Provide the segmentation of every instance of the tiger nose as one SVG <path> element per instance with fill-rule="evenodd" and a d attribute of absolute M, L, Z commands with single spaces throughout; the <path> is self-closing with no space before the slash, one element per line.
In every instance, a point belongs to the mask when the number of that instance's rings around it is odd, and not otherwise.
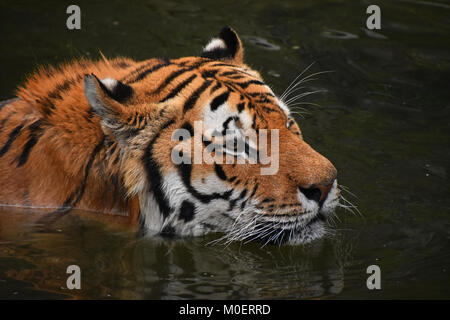
<path fill-rule="evenodd" d="M 302 192 L 309 200 L 313 200 L 319 203 L 321 206 L 326 199 L 332 187 L 334 182 L 333 180 L 333 183 L 325 184 L 314 185 L 307 188 L 300 187 L 298 187 L 301 193 Z"/>

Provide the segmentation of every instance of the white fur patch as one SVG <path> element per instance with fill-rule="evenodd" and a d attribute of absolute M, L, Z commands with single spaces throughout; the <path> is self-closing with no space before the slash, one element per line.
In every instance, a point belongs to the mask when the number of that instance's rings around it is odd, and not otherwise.
<path fill-rule="evenodd" d="M 146 232 L 148 232 L 148 235 L 155 235 L 162 231 L 164 221 L 163 217 L 159 209 L 159 207 L 153 195 L 148 193 L 145 197 L 139 197 L 141 211 L 144 215 L 144 224 Z"/>
<path fill-rule="evenodd" d="M 206 52 L 210 52 L 219 49 L 225 49 L 227 48 L 225 43 L 222 39 L 218 38 L 214 38 L 204 47 L 203 51 Z"/>
<path fill-rule="evenodd" d="M 230 189 L 230 186 L 226 184 L 221 180 L 220 180 L 216 174 L 211 174 L 205 177 L 204 177 L 203 181 L 197 180 L 192 180 L 191 183 L 194 188 L 199 192 L 203 194 L 221 193 Z"/>
<path fill-rule="evenodd" d="M 111 91 L 113 91 L 116 86 L 117 86 L 118 82 L 118 81 L 112 78 L 106 78 L 102 80 L 101 81 L 105 87 L 109 89 Z"/>
<path fill-rule="evenodd" d="M 211 111 L 209 105 L 203 108 L 204 112 L 203 127 L 204 125 L 205 134 L 209 138 L 211 137 L 211 133 L 215 130 L 222 131 L 224 121 L 231 116 L 238 116 L 237 112 L 232 112 L 226 102 L 218 107 L 215 111 Z"/>
<path fill-rule="evenodd" d="M 287 115 L 289 116 L 290 115 L 290 111 L 286 104 L 279 99 L 277 97 L 277 101 L 279 106 L 286 114 Z"/>
<path fill-rule="evenodd" d="M 309 214 L 310 213 L 317 213 L 319 208 L 319 204 L 315 201 L 307 198 L 299 189 L 298 192 L 298 197 L 299 201 L 301 204 L 304 212 Z"/>
<path fill-rule="evenodd" d="M 322 206 L 320 211 L 323 215 L 327 216 L 331 214 L 337 206 L 339 198 L 339 191 L 337 185 L 337 180 L 335 180 L 331 189 L 329 192 L 327 197 Z"/>

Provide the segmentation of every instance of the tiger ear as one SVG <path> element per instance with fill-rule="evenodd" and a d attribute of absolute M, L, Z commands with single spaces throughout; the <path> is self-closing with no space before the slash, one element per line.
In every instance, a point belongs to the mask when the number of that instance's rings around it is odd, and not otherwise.
<path fill-rule="evenodd" d="M 120 135 L 122 131 L 127 130 L 128 125 L 126 120 L 128 112 L 127 108 L 123 104 L 126 100 L 130 98 L 133 93 L 133 91 L 131 87 L 116 80 L 108 78 L 103 80 L 98 79 L 94 74 L 84 76 L 84 91 L 88 102 L 94 112 L 99 115 L 104 125 L 113 131 L 116 135 Z"/>
<path fill-rule="evenodd" d="M 238 65 L 243 64 L 243 50 L 242 43 L 236 32 L 230 27 L 226 26 L 221 31 L 218 38 L 211 39 L 209 43 L 204 47 L 202 52 L 201 57 L 224 61 L 233 63 Z"/>

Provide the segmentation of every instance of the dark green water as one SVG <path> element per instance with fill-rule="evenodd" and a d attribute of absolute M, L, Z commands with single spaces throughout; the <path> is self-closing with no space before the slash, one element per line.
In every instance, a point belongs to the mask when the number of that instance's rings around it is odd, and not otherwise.
<path fill-rule="evenodd" d="M 107 57 L 123 55 L 138 59 L 197 55 L 203 45 L 225 25 L 234 27 L 243 39 L 247 62 L 260 72 L 276 93 L 281 94 L 298 73 L 315 61 L 308 73 L 331 70 L 308 84 L 308 91 L 323 89 L 328 92 L 309 96 L 304 101 L 316 103 L 321 107 L 309 106 L 307 115 L 297 119 L 308 142 L 332 161 L 338 169 L 340 183 L 348 187 L 357 197 L 345 196 L 361 210 L 363 217 L 339 209 L 335 236 L 306 246 L 294 247 L 236 243 L 226 247 L 205 245 L 217 236 L 182 240 L 136 239 L 134 233 L 69 215 L 51 232 L 40 233 L 30 224 L 13 225 L 5 221 L 14 213 L 7 207 L 0 212 L 0 298 L 209 298 L 338 298 L 450 298 L 450 190 L 449 185 L 450 151 L 450 1 L 376 1 L 382 12 L 382 29 L 374 35 L 365 29 L 366 9 L 370 1 L 309 0 L 284 2 L 262 1 L 239 1 L 235 3 L 155 1 L 144 3 L 109 1 L 101 5 L 78 0 L 82 14 L 82 30 L 69 32 L 65 27 L 67 4 L 44 1 L 23 3 L 3 0 L 0 5 L 0 21 L 2 33 L 0 87 L 0 100 L 12 97 L 16 86 L 40 64 L 56 63 L 83 56 L 98 58 L 100 49 Z M 82 290 L 66 290 L 66 266 L 76 264 L 82 268 Z M 381 267 L 381 290 L 368 290 L 366 268 L 373 263 Z M 25 220 L 29 212 L 15 212 L 16 216 Z"/>

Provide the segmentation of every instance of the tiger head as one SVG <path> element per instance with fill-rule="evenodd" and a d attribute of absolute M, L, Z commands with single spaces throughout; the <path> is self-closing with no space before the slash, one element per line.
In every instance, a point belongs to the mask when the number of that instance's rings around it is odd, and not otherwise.
<path fill-rule="evenodd" d="M 166 235 L 200 235 L 211 232 L 223 232 L 225 241 L 257 240 L 266 243 L 305 243 L 325 235 L 326 221 L 338 203 L 337 172 L 332 163 L 305 142 L 300 129 L 287 107 L 264 82 L 260 74 L 244 64 L 242 42 L 232 29 L 225 27 L 217 38 L 213 38 L 204 48 L 200 57 L 188 57 L 170 60 L 151 59 L 146 61 L 123 79 L 99 79 L 93 74 L 84 76 L 85 95 L 91 107 L 100 116 L 103 132 L 118 141 L 121 152 L 120 167 L 127 193 L 139 197 L 141 227 L 148 232 Z"/>

